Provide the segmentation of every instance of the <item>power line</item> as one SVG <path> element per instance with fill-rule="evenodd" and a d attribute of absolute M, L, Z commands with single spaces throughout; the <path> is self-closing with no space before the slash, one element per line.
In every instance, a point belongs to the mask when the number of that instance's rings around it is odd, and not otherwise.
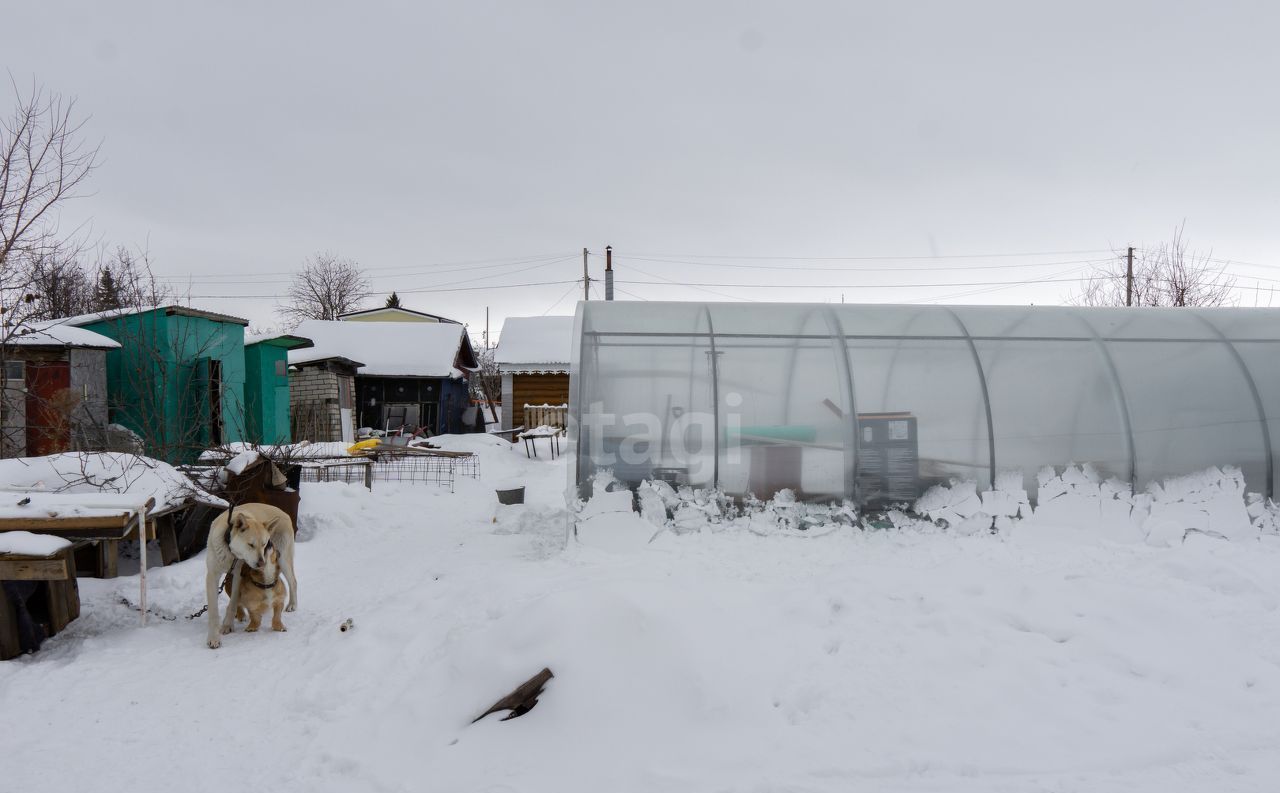
<path fill-rule="evenodd" d="M 760 270 L 779 270 L 791 272 L 912 272 L 1013 269 L 1070 265 L 1071 264 L 1101 264 L 1112 260 L 1110 258 L 1043 262 L 1032 262 L 997 265 L 957 265 L 942 267 L 814 267 L 800 267 L 780 265 L 758 265 L 716 262 L 708 262 L 615 255 L 615 259 L 628 262 L 637 261 L 694 266 Z"/>
<path fill-rule="evenodd" d="M 551 285 L 560 285 L 570 283 L 580 283 L 579 279 L 568 280 L 550 281 L 514 284 L 497 284 L 467 287 L 441 288 L 431 287 L 427 288 L 394 290 L 401 294 L 471 291 L 487 289 L 501 289 L 522 288 Z M 179 296 L 184 299 L 275 299 L 281 296 L 274 294 L 206 295 L 193 294 Z M 392 290 L 371 292 L 370 296 L 389 295 Z"/>
<path fill-rule="evenodd" d="M 657 278 L 671 285 L 689 286 L 712 295 L 738 300 L 745 300 L 748 302 L 760 302 L 751 299 L 730 295 L 690 284 L 682 284 L 671 279 L 641 270 L 642 269 L 633 266 L 629 269 L 652 278 Z M 644 282 L 639 282 L 623 281 L 620 283 L 646 283 Z M 615 281 L 615 288 L 619 281 Z"/>
<path fill-rule="evenodd" d="M 764 283 L 687 282 L 668 279 L 661 281 L 647 281 L 621 280 L 617 283 L 657 286 L 671 285 L 698 288 L 718 287 L 723 288 L 814 289 L 853 288 L 859 289 L 940 288 L 963 286 L 1011 286 L 1050 283 L 1059 283 L 1100 280 L 1106 280 L 1123 276 L 1107 275 L 1097 275 L 1072 278 L 1057 278 L 1025 279 L 1010 281 L 988 281 L 966 282 L 864 284 L 830 283 L 820 284 Z M 1280 279 L 1265 278 L 1250 276 L 1240 276 L 1246 278 L 1280 283 Z M 1179 279 L 1160 278 L 1155 280 L 1176 283 Z"/>
<path fill-rule="evenodd" d="M 421 275 L 432 275 L 453 272 L 467 272 L 475 270 L 509 267 L 536 262 L 549 264 L 564 261 L 565 253 L 553 256 L 543 256 L 522 258 L 494 264 L 463 265 L 446 269 L 436 269 L 431 265 L 411 265 L 400 267 L 378 268 L 361 268 L 362 271 L 386 269 L 411 269 L 425 267 L 434 268 L 415 272 L 398 272 L 392 275 L 374 275 L 373 279 L 396 277 L 411 277 Z M 303 270 L 242 274 L 224 273 L 161 275 L 156 276 L 157 280 L 167 280 L 176 281 L 214 279 L 247 280 L 257 283 L 290 283 L 293 279 L 269 280 L 261 280 L 258 276 L 285 275 L 295 275 Z"/>
<path fill-rule="evenodd" d="M 676 259 L 722 259 L 820 261 L 875 261 L 908 260 L 961 259 L 1045 256 L 1079 255 L 1101 253 L 1114 253 L 1109 249 L 1093 249 L 1087 250 L 1053 251 L 1007 253 L 952 254 L 870 256 L 774 256 L 717 254 L 713 255 L 691 254 L 637 254 L 630 258 L 638 258 L 642 256 Z"/>
<path fill-rule="evenodd" d="M 577 281 L 575 280 L 571 286 L 554 302 L 541 314 L 545 316 L 558 306 L 563 300 L 577 288 Z"/>
<path fill-rule="evenodd" d="M 825 284 L 743 283 L 683 282 L 671 280 L 665 282 L 622 280 L 617 282 L 635 285 L 643 285 L 658 286 L 671 285 L 695 288 L 716 287 L 724 288 L 811 289 L 839 289 L 928 288 L 966 286 L 1023 285 L 1035 283 L 1075 282 L 1081 280 L 1097 280 L 1086 276 L 1085 278 L 1070 278 L 1004 281 L 925 283 L 859 284 Z"/>

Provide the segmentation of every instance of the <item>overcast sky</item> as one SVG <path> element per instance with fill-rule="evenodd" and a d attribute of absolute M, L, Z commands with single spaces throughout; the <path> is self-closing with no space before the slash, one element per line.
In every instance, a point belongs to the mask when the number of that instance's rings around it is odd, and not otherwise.
<path fill-rule="evenodd" d="M 456 317 L 479 331 L 491 306 L 495 333 L 506 315 L 571 312 L 581 288 L 567 282 L 581 278 L 581 249 L 615 248 L 619 298 L 991 302 L 1063 302 L 1078 285 L 1060 282 L 1008 287 L 996 282 L 1073 277 L 1110 248 L 1161 242 L 1185 219 L 1187 238 L 1216 256 L 1273 266 L 1234 265 L 1244 306 L 1280 280 L 1279 3 L 891 2 L 393 3 L 16 0 L 0 30 L 0 59 L 21 86 L 33 81 L 77 99 L 104 156 L 88 197 L 65 208 L 63 226 L 89 221 L 98 239 L 148 247 L 156 269 L 202 306 L 272 325 L 274 298 L 309 255 L 325 250 L 360 261 L 378 291 L 400 290 L 405 306 Z M 703 284 L 701 288 L 643 285 L 665 279 Z M 868 259 L 1034 253 L 1045 256 Z"/>

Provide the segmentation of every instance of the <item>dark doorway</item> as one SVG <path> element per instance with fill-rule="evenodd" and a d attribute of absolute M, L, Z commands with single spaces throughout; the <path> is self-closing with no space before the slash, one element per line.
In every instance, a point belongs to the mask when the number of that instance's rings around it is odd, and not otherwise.
<path fill-rule="evenodd" d="M 212 446 L 220 446 L 223 442 L 223 418 L 221 401 L 222 383 L 222 361 L 218 359 L 210 359 L 208 367 L 209 423 L 210 442 Z"/>
<path fill-rule="evenodd" d="M 70 445 L 70 418 L 75 406 L 70 389 L 70 367 L 67 361 L 50 362 L 28 362 L 26 368 L 26 429 L 27 456 L 42 456 L 67 451 Z"/>

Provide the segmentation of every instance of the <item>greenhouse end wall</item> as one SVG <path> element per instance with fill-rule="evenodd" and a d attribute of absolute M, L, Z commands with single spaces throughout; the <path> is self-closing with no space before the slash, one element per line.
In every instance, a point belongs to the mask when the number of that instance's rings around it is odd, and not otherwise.
<path fill-rule="evenodd" d="M 1238 465 L 1251 492 L 1274 496 L 1280 405 L 1280 309 L 1014 307 L 620 302 L 582 302 L 576 317 L 569 431 L 576 457 L 572 477 L 584 495 L 595 472 L 605 469 L 632 487 L 649 478 L 767 499 L 785 487 L 806 500 L 848 499 L 869 507 L 912 501 L 931 485 L 961 478 L 989 489 L 1000 473 L 1015 471 L 1034 495 L 1036 475 L 1043 467 L 1089 463 L 1103 475 L 1145 487 L 1149 482 L 1214 466 Z"/>

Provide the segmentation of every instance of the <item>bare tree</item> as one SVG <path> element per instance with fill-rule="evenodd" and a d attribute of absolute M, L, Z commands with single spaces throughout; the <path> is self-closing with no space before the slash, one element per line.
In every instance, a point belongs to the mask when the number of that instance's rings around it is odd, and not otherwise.
<path fill-rule="evenodd" d="M 110 272 L 120 306 L 131 308 L 141 308 L 159 306 L 175 301 L 174 291 L 157 279 L 152 270 L 149 252 L 145 249 L 131 249 L 122 245 L 118 245 L 100 254 L 96 269 L 98 283 L 106 272 Z"/>
<path fill-rule="evenodd" d="M 155 277 L 151 269 L 149 255 L 144 249 L 134 250 L 124 246 L 100 250 L 96 263 L 90 267 L 78 255 L 77 251 L 60 249 L 44 252 L 24 260 L 25 276 L 21 279 L 34 299 L 30 316 L 31 320 L 51 320 L 111 309 L 151 307 L 173 302 L 174 292 Z"/>
<path fill-rule="evenodd" d="M 369 295 L 369 282 L 355 261 L 323 252 L 311 258 L 304 269 L 295 275 L 287 293 L 288 303 L 276 307 L 286 326 L 292 327 L 307 319 L 335 320 L 341 315 L 355 310 Z"/>
<path fill-rule="evenodd" d="M 1234 304 L 1232 295 L 1235 279 L 1226 274 L 1225 265 L 1215 262 L 1211 253 L 1191 252 L 1180 225 L 1175 230 L 1171 240 L 1154 247 L 1134 249 L 1131 305 L 1135 306 L 1210 307 Z M 1127 251 L 1118 251 L 1113 259 L 1086 276 L 1080 292 L 1072 299 L 1076 304 L 1088 306 L 1124 306 L 1129 304 L 1129 286 L 1127 276 Z"/>
<path fill-rule="evenodd" d="M 499 419 L 496 411 L 496 406 L 501 400 L 501 388 L 502 376 L 495 359 L 495 349 L 487 349 L 481 345 L 473 345 L 476 350 L 477 369 L 470 375 L 469 382 L 473 398 L 488 405 L 493 423 L 497 423 Z"/>
<path fill-rule="evenodd" d="M 0 120 L 0 270 L 8 270 L 14 255 L 35 255 L 57 247 L 59 243 L 55 210 L 66 200 L 77 196 L 97 162 L 98 149 L 86 146 L 81 139 L 83 122 L 75 119 L 75 102 L 35 86 L 25 96 L 15 86 L 18 102 L 8 119 Z"/>
<path fill-rule="evenodd" d="M 9 417 L 26 398 L 20 385 L 10 388 L 8 359 L 14 335 L 27 332 L 42 310 L 36 295 L 30 289 L 30 261 L 66 250 L 67 242 L 59 233 L 57 216 L 60 205 L 77 196 L 96 164 L 98 149 L 82 142 L 82 122 L 76 119 L 74 102 L 35 86 L 26 95 L 14 84 L 16 104 L 8 117 L 0 117 L 0 423 L 6 430 L 0 441 L 0 455 L 9 456 L 15 449 L 8 436 Z"/>
<path fill-rule="evenodd" d="M 58 250 L 49 252 L 42 252 L 25 260 L 27 289 L 35 298 L 31 319 L 41 321 L 75 316 L 93 311 L 94 278 L 74 255 Z"/>

